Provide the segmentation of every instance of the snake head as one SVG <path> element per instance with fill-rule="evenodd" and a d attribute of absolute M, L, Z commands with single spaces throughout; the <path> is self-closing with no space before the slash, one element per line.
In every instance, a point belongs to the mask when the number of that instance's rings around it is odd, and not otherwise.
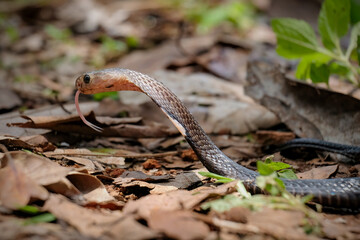
<path fill-rule="evenodd" d="M 121 69 L 113 68 L 115 69 L 108 69 L 97 71 L 90 72 L 82 74 L 76 80 L 75 86 L 81 93 L 86 94 L 92 94 L 101 92 L 120 91 L 138 91 L 143 92 L 138 86 L 137 87 L 131 79 L 126 73 L 126 72 Z"/>
<path fill-rule="evenodd" d="M 92 94 L 107 91 L 113 91 L 110 89 L 112 86 L 111 82 L 109 85 L 109 79 L 113 78 L 109 78 L 108 74 L 102 73 L 98 72 L 91 72 L 85 73 L 79 76 L 76 80 L 75 86 L 81 93 L 86 94 Z"/>

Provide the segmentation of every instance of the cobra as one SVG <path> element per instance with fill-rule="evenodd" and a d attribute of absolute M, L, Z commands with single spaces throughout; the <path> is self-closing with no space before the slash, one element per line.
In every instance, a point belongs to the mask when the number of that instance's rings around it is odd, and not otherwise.
<path fill-rule="evenodd" d="M 101 92 L 116 91 L 137 91 L 142 92 L 151 98 L 172 122 L 184 137 L 192 148 L 205 167 L 211 172 L 225 176 L 241 180 L 247 189 L 253 193 L 257 193 L 261 191 L 256 185 L 256 178 L 259 174 L 238 164 L 226 156 L 211 140 L 206 134 L 192 115 L 176 95 L 160 82 L 144 74 L 132 70 L 116 68 L 108 69 L 85 73 L 79 76 L 76 80 L 76 87 L 78 90 L 75 97 L 76 108 L 82 120 L 90 127 L 97 131 L 102 129 L 87 121 L 80 111 L 78 99 L 80 93 L 87 94 L 93 94 Z M 344 178 L 313 180 L 309 179 L 282 179 L 288 191 L 293 194 L 302 196 L 310 194 L 313 195 L 313 201 L 329 207 L 356 210 L 360 209 L 360 177 L 353 178 Z"/>

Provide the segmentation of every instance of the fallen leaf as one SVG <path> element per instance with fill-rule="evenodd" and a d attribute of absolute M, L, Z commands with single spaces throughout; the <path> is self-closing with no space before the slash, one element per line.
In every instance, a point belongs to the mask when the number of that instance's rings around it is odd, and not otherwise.
<path fill-rule="evenodd" d="M 65 159 L 72 161 L 76 163 L 85 166 L 83 167 L 89 171 L 94 171 L 96 168 L 95 164 L 90 160 L 86 158 L 76 157 L 72 157 L 64 156 L 64 160 Z"/>
<path fill-rule="evenodd" d="M 254 99 L 278 115 L 282 122 L 298 136 L 302 137 L 319 139 L 346 144 L 360 145 L 360 134 L 353 129 L 360 129 L 360 116 L 359 112 L 360 106 L 360 100 L 347 95 L 341 94 L 333 91 L 309 84 L 303 81 L 299 81 L 293 80 L 285 76 L 281 71 L 280 67 L 271 61 L 262 59 L 252 61 L 248 66 L 247 85 L 245 88 L 245 92 Z"/>
<path fill-rule="evenodd" d="M 23 172 L 20 164 L 15 164 L 13 165 L 9 165 L 1 169 L 0 170 L 0 204 L 8 208 L 15 210 L 19 208 L 28 204 L 31 198 L 34 199 L 46 200 L 49 194 L 46 189 L 41 186 Z"/>
<path fill-rule="evenodd" d="M 71 182 L 83 195 L 86 201 L 93 202 L 105 202 L 114 200 L 114 198 L 110 196 L 106 189 L 100 180 L 93 176 L 88 174 L 85 174 L 77 172 L 72 172 L 67 175 L 67 177 Z"/>
<path fill-rule="evenodd" d="M 248 217 L 248 224 L 258 227 L 260 231 L 277 238 L 293 240 L 297 239 L 299 240 L 308 239 L 308 237 L 305 233 L 302 227 L 304 219 L 304 213 L 300 212 L 293 211 L 277 210 L 265 208 L 258 212 L 252 212 Z M 276 218 L 273 217 L 276 216 Z"/>
<path fill-rule="evenodd" d="M 178 189 L 177 187 L 173 186 L 165 186 L 158 184 L 151 183 L 140 181 L 132 181 L 127 183 L 121 184 L 122 189 L 123 188 L 126 188 L 128 192 L 133 192 L 132 188 L 134 191 L 139 192 L 138 188 L 142 189 L 140 196 L 144 195 L 147 192 L 143 189 L 147 189 L 150 194 L 160 194 L 164 193 L 171 192 Z"/>
<path fill-rule="evenodd" d="M 321 167 L 311 169 L 311 170 L 304 172 L 295 174 L 301 179 L 327 179 L 337 171 L 338 167 L 338 165 L 333 165 L 329 166 Z"/>
<path fill-rule="evenodd" d="M 181 210 L 183 207 L 181 203 L 184 199 L 191 198 L 191 193 L 187 191 L 183 190 L 175 191 L 159 195 L 148 195 L 139 199 L 135 201 L 129 201 L 125 206 L 123 210 L 123 214 L 136 214 L 140 217 L 144 219 L 149 220 L 150 216 L 152 210 L 156 209 L 160 209 L 164 211 L 170 211 Z"/>
<path fill-rule="evenodd" d="M 232 182 L 222 185 L 216 188 L 195 189 L 191 191 L 180 190 L 174 191 L 159 195 L 148 195 L 139 199 L 135 201 L 129 201 L 125 206 L 123 210 L 123 214 L 135 214 L 144 219 L 149 219 L 150 214 L 153 209 L 159 209 L 169 211 L 182 210 L 187 209 L 191 209 L 197 205 L 205 199 L 210 196 L 218 195 L 221 196 L 235 191 L 236 180 Z"/>
<path fill-rule="evenodd" d="M 110 235 L 110 238 L 123 239 L 134 239 L 133 236 L 137 239 L 145 239 L 156 238 L 157 233 L 145 227 L 133 219 L 131 216 L 127 217 L 117 211 L 108 212 L 90 209 L 85 208 L 73 203 L 69 200 L 61 195 L 51 194 L 49 199 L 46 202 L 43 209 L 52 213 L 59 219 L 63 220 L 80 231 L 83 235 L 95 238 L 99 238 L 105 235 Z"/>
<path fill-rule="evenodd" d="M 194 239 L 204 239 L 210 233 L 210 229 L 204 222 L 200 221 L 195 218 L 193 213 L 188 211 L 168 211 L 159 209 L 155 209 L 151 211 L 150 216 L 148 221 L 149 227 L 155 230 L 165 233 L 166 236 L 170 238 L 187 240 Z"/>
<path fill-rule="evenodd" d="M 49 223 L 41 223 L 26 225 L 24 225 L 22 220 L 17 217 L 8 216 L 0 215 L 0 226 L 1 238 L 5 240 L 18 239 L 22 239 L 26 236 L 35 236 L 41 239 L 47 239 L 51 238 L 56 239 L 85 239 L 83 235 L 82 235 L 77 231 L 73 228 L 65 227 L 59 224 Z"/>
<path fill-rule="evenodd" d="M 168 186 L 173 186 L 179 189 L 186 189 L 190 187 L 196 186 L 201 184 L 201 179 L 193 172 L 183 172 L 181 173 L 176 175 L 175 178 L 172 178 L 167 181 L 168 182 L 159 183 L 159 185 Z"/>
<path fill-rule="evenodd" d="M 125 171 L 121 176 L 115 179 L 114 178 L 114 183 L 117 184 L 122 184 L 127 183 L 133 181 L 139 180 L 147 182 L 160 182 L 169 180 L 172 177 L 169 175 L 158 176 L 148 175 L 140 171 Z"/>
<path fill-rule="evenodd" d="M 15 163 L 20 165 L 23 172 L 37 183 L 44 186 L 56 183 L 62 180 L 72 169 L 70 168 L 63 167 L 54 162 L 53 162 L 46 158 L 35 154 L 18 151 L 16 152 L 11 152 L 11 155 Z"/>

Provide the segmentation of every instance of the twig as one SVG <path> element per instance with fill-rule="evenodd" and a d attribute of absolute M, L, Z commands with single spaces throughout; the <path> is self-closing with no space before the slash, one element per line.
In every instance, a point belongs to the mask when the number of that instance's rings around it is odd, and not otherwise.
<path fill-rule="evenodd" d="M 50 156 L 57 156 L 61 155 L 74 156 L 87 156 L 106 157 L 116 157 L 135 158 L 147 158 L 162 157 L 176 155 L 180 152 L 176 151 L 171 151 L 169 152 L 160 153 L 156 153 L 134 154 L 113 154 L 93 153 L 45 153 L 45 155 Z"/>

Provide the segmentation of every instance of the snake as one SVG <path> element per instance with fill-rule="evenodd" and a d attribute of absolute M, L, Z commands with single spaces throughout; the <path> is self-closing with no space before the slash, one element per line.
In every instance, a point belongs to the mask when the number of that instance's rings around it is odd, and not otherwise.
<path fill-rule="evenodd" d="M 213 142 L 201 127 L 197 121 L 177 96 L 161 82 L 145 74 L 133 70 L 118 68 L 111 68 L 84 73 L 77 77 L 75 85 L 77 89 L 75 96 L 75 103 L 78 114 L 84 123 L 96 131 L 100 131 L 103 129 L 87 121 L 81 113 L 79 105 L 79 94 L 93 94 L 102 92 L 119 91 L 137 91 L 146 94 L 161 109 L 183 136 L 195 153 L 199 159 L 209 172 L 232 178 L 241 180 L 247 190 L 253 193 L 263 193 L 256 183 L 256 179 L 259 175 L 259 173 L 240 165 L 225 155 Z M 354 177 L 350 178 L 314 179 L 287 179 L 281 178 L 285 186 L 286 190 L 292 194 L 301 196 L 312 195 L 312 201 L 320 204 L 325 207 L 329 207 L 337 209 L 348 209 L 358 211 L 360 208 L 360 177 Z"/>

